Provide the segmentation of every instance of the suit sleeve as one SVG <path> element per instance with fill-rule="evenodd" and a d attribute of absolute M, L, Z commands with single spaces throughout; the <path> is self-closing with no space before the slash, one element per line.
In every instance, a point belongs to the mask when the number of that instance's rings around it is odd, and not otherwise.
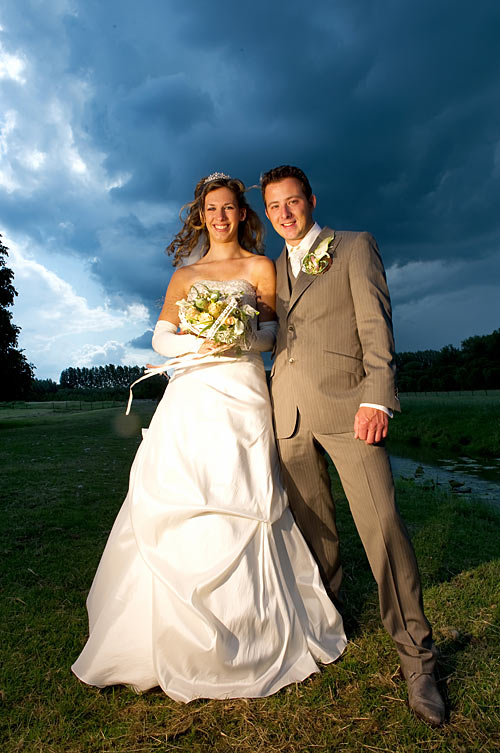
<path fill-rule="evenodd" d="M 396 388 L 396 372 L 391 304 L 383 264 L 375 239 L 368 233 L 359 233 L 354 239 L 349 261 L 349 277 L 358 333 L 362 348 L 365 377 L 361 402 L 381 404 L 394 411 L 400 411 Z"/>

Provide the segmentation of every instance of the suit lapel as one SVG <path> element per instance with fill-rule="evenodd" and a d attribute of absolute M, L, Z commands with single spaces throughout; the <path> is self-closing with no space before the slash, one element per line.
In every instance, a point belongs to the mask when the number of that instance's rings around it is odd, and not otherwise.
<path fill-rule="evenodd" d="M 276 291 L 277 295 L 283 302 L 286 308 L 288 308 L 290 297 L 290 286 L 287 265 L 287 254 L 286 245 L 276 261 L 277 281 L 277 287 Z"/>
<path fill-rule="evenodd" d="M 289 312 L 304 292 L 320 275 L 314 275 L 308 274 L 300 270 L 294 285 L 293 285 L 289 303 Z M 330 253 L 332 254 L 340 241 L 340 236 L 336 235 L 332 229 L 325 227 L 322 230 L 311 247 L 311 251 L 315 250 L 322 240 L 329 236 L 333 236 L 333 239 L 329 246 Z"/>
<path fill-rule="evenodd" d="M 315 280 L 315 276 L 307 274 L 301 270 L 298 275 L 294 284 L 292 288 L 289 305 L 289 310 L 291 309 L 298 299 L 303 293 Z"/>

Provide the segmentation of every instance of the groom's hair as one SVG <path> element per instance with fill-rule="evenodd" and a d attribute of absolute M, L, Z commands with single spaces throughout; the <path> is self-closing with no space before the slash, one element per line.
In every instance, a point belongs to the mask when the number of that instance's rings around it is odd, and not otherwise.
<path fill-rule="evenodd" d="M 294 178 L 299 181 L 306 197 L 309 200 L 312 194 L 312 189 L 308 179 L 304 172 L 299 167 L 288 165 L 283 165 L 271 169 L 261 175 L 260 184 L 262 195 L 265 204 L 265 188 L 271 183 L 279 182 L 287 178 Z"/>

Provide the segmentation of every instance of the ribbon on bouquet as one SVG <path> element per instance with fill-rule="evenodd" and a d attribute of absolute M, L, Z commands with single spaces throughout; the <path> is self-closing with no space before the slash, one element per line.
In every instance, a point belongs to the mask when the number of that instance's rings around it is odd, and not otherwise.
<path fill-rule="evenodd" d="M 234 344 L 221 345 L 221 347 L 202 354 L 196 353 L 192 354 L 188 354 L 170 359 L 163 364 L 145 369 L 145 373 L 131 384 L 129 388 L 129 396 L 125 416 L 129 415 L 130 410 L 133 399 L 133 387 L 142 381 L 156 374 L 161 374 L 169 369 L 180 365 L 184 367 L 187 367 L 195 364 L 208 356 L 218 355 L 224 351 L 232 348 Z"/>

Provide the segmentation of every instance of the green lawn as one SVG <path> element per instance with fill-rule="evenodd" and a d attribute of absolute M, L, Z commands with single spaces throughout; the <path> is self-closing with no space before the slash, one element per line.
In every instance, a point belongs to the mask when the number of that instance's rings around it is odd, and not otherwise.
<path fill-rule="evenodd" d="M 440 453 L 443 458 L 456 454 L 481 459 L 496 458 L 500 457 L 500 391 L 483 392 L 402 394 L 400 398 L 402 413 L 396 415 L 390 424 L 389 437 L 389 448 L 401 445 L 420 450 Z"/>
<path fill-rule="evenodd" d="M 415 545 L 422 573 L 426 611 L 434 626 L 441 657 L 439 664 L 440 685 L 448 700 L 451 721 L 442 729 L 433 730 L 414 717 L 407 708 L 405 685 L 398 675 L 398 656 L 379 622 L 376 591 L 344 500 L 336 483 L 345 575 L 346 624 L 350 643 L 344 657 L 302 684 L 286 688 L 271 698 L 246 701 L 198 701 L 182 706 L 156 690 L 140 696 L 121 686 L 102 691 L 82 685 L 69 670 L 85 641 L 87 628 L 84 601 L 111 525 L 125 495 L 130 464 L 139 441 L 140 424 L 147 425 L 151 404 L 134 402 L 134 415 L 125 420 L 119 408 L 13 417 L 0 425 L 2 468 L 0 547 L 3 554 L 1 576 L 1 749 L 6 753 L 69 753 L 179 751 L 186 753 L 310 753 L 340 751 L 491 753 L 500 749 L 500 513 L 477 502 L 441 495 L 406 482 L 398 484 L 399 502 Z"/>

